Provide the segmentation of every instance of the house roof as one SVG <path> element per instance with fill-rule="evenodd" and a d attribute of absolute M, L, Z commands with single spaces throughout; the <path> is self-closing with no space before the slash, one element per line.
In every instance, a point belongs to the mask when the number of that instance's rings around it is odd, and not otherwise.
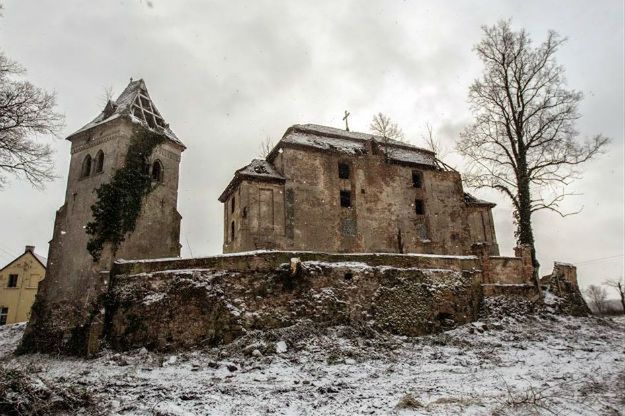
<path fill-rule="evenodd" d="M 219 198 L 219 202 L 225 202 L 233 191 L 243 179 L 247 179 L 271 182 L 284 182 L 285 178 L 278 172 L 272 164 L 265 160 L 257 159 L 253 159 L 249 164 L 239 169 L 235 172 L 234 177 L 230 182 Z"/>
<path fill-rule="evenodd" d="M 386 139 L 381 136 L 368 133 L 353 132 L 331 127 L 311 124 L 293 125 L 286 131 L 282 138 L 270 153 L 267 159 L 271 161 L 275 158 L 281 145 L 290 145 L 303 146 L 325 151 L 333 151 L 355 155 L 366 153 L 366 144 L 370 141 L 377 143 L 390 160 L 401 163 L 406 163 L 433 167 L 437 167 L 435 153 L 429 150 L 421 148 L 394 140 Z"/>
<path fill-rule="evenodd" d="M 496 205 L 497 204 L 491 202 L 479 199 L 469 193 L 464 192 L 464 198 L 465 202 L 467 205 L 480 206 L 487 206 L 491 208 L 495 207 Z"/>
<path fill-rule="evenodd" d="M 135 81 L 131 80 L 124 90 L 115 101 L 109 100 L 103 110 L 95 119 L 88 123 L 78 130 L 67 137 L 68 140 L 79 133 L 84 132 L 104 123 L 111 121 L 120 117 L 126 117 L 134 123 L 139 124 L 151 130 L 164 134 L 169 140 L 178 145 L 185 148 L 184 144 L 182 143 L 161 116 L 149 95 L 145 82 L 141 79 Z"/>
<path fill-rule="evenodd" d="M 24 256 L 30 254 L 42 265 L 44 269 L 46 269 L 47 259 L 44 257 L 37 254 L 32 251 L 25 251 L 25 252 L 18 256 L 7 264 L 4 267 L 0 268 L 0 272 L 4 270 L 10 266 Z"/>

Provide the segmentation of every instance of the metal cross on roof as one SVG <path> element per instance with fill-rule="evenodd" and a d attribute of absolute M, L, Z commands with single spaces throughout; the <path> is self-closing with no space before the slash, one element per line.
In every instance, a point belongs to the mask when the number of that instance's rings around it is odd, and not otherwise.
<path fill-rule="evenodd" d="M 343 118 L 344 122 L 345 120 L 346 131 L 350 131 L 349 129 L 348 122 L 348 118 L 350 114 L 347 110 L 345 110 L 345 114 Z"/>

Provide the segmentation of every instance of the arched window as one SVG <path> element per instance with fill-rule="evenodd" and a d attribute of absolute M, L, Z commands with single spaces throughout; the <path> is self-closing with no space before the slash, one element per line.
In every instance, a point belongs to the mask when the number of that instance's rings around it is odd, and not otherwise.
<path fill-rule="evenodd" d="M 90 155 L 87 155 L 84 159 L 82 164 L 81 173 L 81 178 L 90 176 L 91 172 L 92 159 Z"/>
<path fill-rule="evenodd" d="M 103 150 L 99 150 L 97 154 L 95 160 L 95 173 L 99 173 L 103 172 L 104 156 Z"/>
<path fill-rule="evenodd" d="M 162 164 L 159 159 L 153 162 L 152 169 L 152 173 L 151 173 L 153 182 L 154 181 L 161 182 L 163 181 L 163 168 Z"/>

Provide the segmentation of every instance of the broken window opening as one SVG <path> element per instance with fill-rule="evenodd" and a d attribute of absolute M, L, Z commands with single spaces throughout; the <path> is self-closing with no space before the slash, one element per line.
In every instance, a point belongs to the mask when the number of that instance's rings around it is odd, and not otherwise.
<path fill-rule="evenodd" d="M 339 178 L 342 179 L 349 179 L 350 173 L 350 169 L 349 164 L 345 163 L 339 163 L 338 166 L 339 174 Z"/>
<path fill-rule="evenodd" d="M 415 202 L 415 211 L 417 215 L 424 215 L 425 213 L 424 201 L 421 199 L 416 199 Z"/>
<path fill-rule="evenodd" d="M 230 233 L 230 240 L 233 241 L 235 237 L 235 222 L 233 221 L 231 222 Z"/>
<path fill-rule="evenodd" d="M 343 207 L 347 208 L 351 207 L 351 192 L 342 190 L 340 192 L 340 203 L 341 207 Z"/>
<path fill-rule="evenodd" d="M 422 186 L 422 172 L 420 171 L 413 170 L 412 173 L 412 179 L 413 187 L 417 188 L 421 188 Z"/>
<path fill-rule="evenodd" d="M 235 209 L 235 197 L 233 196 L 231 200 L 231 213 L 234 213 Z"/>
<path fill-rule="evenodd" d="M 7 321 L 8 313 L 8 307 L 3 307 L 1 308 L 0 309 L 0 325 L 6 325 Z"/>

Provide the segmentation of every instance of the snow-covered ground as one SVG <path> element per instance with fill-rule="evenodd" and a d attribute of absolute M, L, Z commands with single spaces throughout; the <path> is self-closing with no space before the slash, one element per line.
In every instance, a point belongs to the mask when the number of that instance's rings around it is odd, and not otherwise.
<path fill-rule="evenodd" d="M 249 334 L 230 345 L 220 348 L 157 355 L 142 349 L 121 354 L 105 351 L 96 359 L 58 358 L 42 355 L 13 356 L 11 352 L 18 343 L 24 328 L 24 324 L 0 327 L 0 367 L 23 370 L 36 383 L 63 389 L 83 388 L 93 396 L 95 405 L 81 414 L 164 415 L 357 415 L 361 414 L 488 415 L 526 414 L 589 415 L 623 415 L 625 410 L 625 318 L 577 318 L 544 314 L 533 316 L 492 317 L 438 335 L 416 338 L 399 337 L 376 333 L 366 328 L 323 328 L 310 322 L 275 331 Z"/>

